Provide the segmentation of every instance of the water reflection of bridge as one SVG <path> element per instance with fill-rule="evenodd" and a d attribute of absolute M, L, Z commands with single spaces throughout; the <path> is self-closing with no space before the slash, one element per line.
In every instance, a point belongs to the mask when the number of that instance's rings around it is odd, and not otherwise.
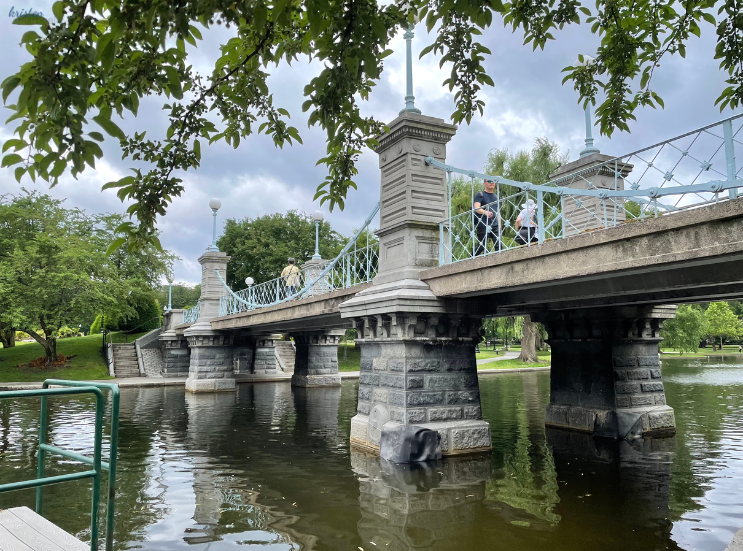
<path fill-rule="evenodd" d="M 646 444 L 599 443 L 589 436 L 548 430 L 530 412 L 539 411 L 545 396 L 547 378 L 513 376 L 502 392 L 516 393 L 521 386 L 526 406 L 517 408 L 498 427 L 497 439 L 511 444 L 498 448 L 495 460 L 490 454 L 446 459 L 427 468 L 410 470 L 383 463 L 378 458 L 346 451 L 346 440 L 352 406 L 341 406 L 341 389 L 293 389 L 286 383 L 242 386 L 236 394 L 190 395 L 185 397 L 175 389 L 141 389 L 122 420 L 132 434 L 157 433 L 146 468 L 145 487 L 150 489 L 148 511 L 160 511 L 143 526 L 150 542 L 142 541 L 143 549 L 157 549 L 158 519 L 168 517 L 171 533 L 176 516 L 184 542 L 276 541 L 306 549 L 373 549 L 372 541 L 383 548 L 406 550 L 505 549 L 524 548 L 524 530 L 528 527 L 534 548 L 586 549 L 623 549 L 621 537 L 609 538 L 601 526 L 607 516 L 615 519 L 617 532 L 637 534 L 652 549 L 669 545 L 668 495 L 673 439 L 662 440 L 662 450 Z M 583 541 L 567 543 L 578 532 L 584 534 Z M 129 466 L 128 450 L 121 463 Z M 352 384 L 343 391 L 353 396 Z M 146 446 L 134 445 L 146 454 Z"/>

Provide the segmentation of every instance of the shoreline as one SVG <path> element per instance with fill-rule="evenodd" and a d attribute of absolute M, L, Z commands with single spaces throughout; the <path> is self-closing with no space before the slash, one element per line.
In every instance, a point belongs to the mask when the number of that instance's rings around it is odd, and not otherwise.
<path fill-rule="evenodd" d="M 175 386 L 185 386 L 186 378 L 182 377 L 159 378 L 151 377 L 134 377 L 117 379 L 96 380 L 91 382 L 102 382 L 118 384 L 120 389 L 129 388 L 141 388 Z M 237 384 L 269 382 L 285 382 L 291 380 L 291 374 L 283 375 L 254 375 L 238 374 L 235 378 Z M 497 369 L 477 369 L 477 375 L 486 375 L 550 371 L 551 367 L 532 367 Z M 0 391 L 17 390 L 31 390 L 41 388 L 43 381 L 37 382 L 10 382 L 0 383 Z M 360 371 L 340 372 L 341 380 L 352 380 L 359 379 Z"/>

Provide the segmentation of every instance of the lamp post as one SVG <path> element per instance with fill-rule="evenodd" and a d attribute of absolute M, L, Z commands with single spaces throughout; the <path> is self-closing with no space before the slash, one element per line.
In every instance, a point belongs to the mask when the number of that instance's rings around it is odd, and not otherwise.
<path fill-rule="evenodd" d="M 217 213 L 221 206 L 221 201 L 215 198 L 210 200 L 209 205 L 212 211 L 213 215 L 213 236 L 211 245 L 207 249 L 207 251 L 220 252 L 216 244 L 216 229 Z"/>
<path fill-rule="evenodd" d="M 245 280 L 245 284 L 247 285 L 248 289 L 248 305 L 249 303 L 251 310 L 253 306 L 252 297 L 252 285 L 254 284 L 254 280 L 253 278 L 248 276 Z"/>
<path fill-rule="evenodd" d="M 414 102 L 412 64 L 412 38 L 415 36 L 413 31 L 416 23 L 421 20 L 417 12 L 414 18 L 414 23 L 409 23 L 407 30 L 404 35 L 406 42 L 406 85 L 405 108 L 400 111 L 400 115 L 406 112 L 417 114 L 421 114 L 421 111 L 415 107 Z M 400 9 L 409 10 L 411 6 L 408 1 L 399 2 Z"/>
<path fill-rule="evenodd" d="M 168 304 L 165 310 L 166 312 L 171 310 L 172 308 L 172 276 L 169 275 L 167 279 L 168 281 L 169 288 L 168 299 Z"/>
<path fill-rule="evenodd" d="M 585 122 L 586 128 L 585 149 L 579 153 L 579 157 L 582 158 L 601 151 L 594 146 L 594 141 L 592 135 L 592 124 L 590 107 L 590 103 L 585 106 Z M 579 58 L 576 62 L 576 66 L 589 66 L 595 63 L 595 58 L 587 55 L 583 55 L 583 62 Z"/>
<path fill-rule="evenodd" d="M 315 223 L 316 234 L 315 245 L 315 252 L 311 259 L 315 260 L 320 260 L 321 256 L 319 252 L 319 228 L 320 224 L 323 220 L 323 215 L 321 211 L 317 210 L 312 214 L 312 218 Z"/>

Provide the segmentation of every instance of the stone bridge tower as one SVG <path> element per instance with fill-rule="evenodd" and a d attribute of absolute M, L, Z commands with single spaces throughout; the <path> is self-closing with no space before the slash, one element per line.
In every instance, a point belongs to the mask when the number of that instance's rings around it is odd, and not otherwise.
<path fill-rule="evenodd" d="M 361 368 L 357 415 L 352 419 L 351 440 L 353 446 L 378 453 L 382 429 L 401 425 L 416 425 L 439 431 L 444 455 L 488 450 L 491 446 L 489 424 L 482 419 L 474 347 L 480 339 L 481 316 L 463 306 L 463 302 L 439 300 L 419 277 L 421 270 L 438 265 L 438 223 L 448 216 L 448 192 L 444 173 L 425 164 L 426 155 L 445 162 L 447 145 L 457 128 L 441 119 L 404 111 L 389 125 L 390 132 L 381 137 L 377 149 L 381 173 L 380 238 L 379 269 L 371 287 L 340 306 L 342 317 L 351 319 L 358 332 L 358 342 L 361 348 Z"/>

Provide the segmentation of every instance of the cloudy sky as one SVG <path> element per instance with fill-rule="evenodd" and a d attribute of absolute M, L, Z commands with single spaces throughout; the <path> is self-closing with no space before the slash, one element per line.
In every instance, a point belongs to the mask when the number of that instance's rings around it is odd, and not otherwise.
<path fill-rule="evenodd" d="M 166 216 L 159 221 L 163 245 L 183 259 L 175 265 L 176 281 L 198 282 L 201 273 L 196 260 L 211 240 L 211 214 L 207 203 L 212 196 L 220 198 L 223 205 L 218 220 L 249 217 L 293 209 L 311 212 L 319 207 L 311 198 L 326 172 L 314 163 L 325 154 L 324 135 L 319 129 L 308 129 L 301 109 L 303 86 L 319 71 L 317 64 L 302 63 L 272 69 L 270 83 L 276 105 L 285 107 L 292 115 L 292 124 L 300 130 L 305 144 L 277 150 L 266 136 L 252 136 L 235 150 L 221 142 L 202 150 L 202 167 L 184 174 L 186 192 L 171 205 Z M 573 63 L 579 53 L 592 53 L 598 43 L 585 24 L 554 33 L 558 39 L 542 51 L 533 52 L 530 46 L 522 46 L 522 35 L 495 25 L 482 38 L 494 54 L 486 60 L 486 67 L 496 86 L 482 94 L 487 106 L 483 117 L 461 126 L 448 148 L 448 162 L 459 167 L 481 169 L 490 148 L 529 149 L 537 136 L 556 141 L 572 161 L 583 147 L 584 131 L 583 112 L 571 87 L 562 85 L 562 68 Z M 690 41 L 686 58 L 665 59 L 654 78 L 654 88 L 665 99 L 665 110 L 646 109 L 637 113 L 638 121 L 631 125 L 631 134 L 615 134 L 611 140 L 594 135 L 601 152 L 617 156 L 718 120 L 732 113 L 722 113 L 713 105 L 726 80 L 713 59 L 715 34 L 712 26 L 704 24 L 702 38 Z M 131 163 L 121 160 L 117 145 L 106 139 L 104 161 L 97 163 L 97 171 L 87 171 L 76 181 L 67 175 L 55 189 L 24 179 L 21 186 L 40 189 L 90 212 L 123 212 L 125 208 L 112 191 L 101 192 L 101 184 L 124 176 Z M 441 85 L 448 73 L 432 55 L 417 62 L 417 52 L 432 40 L 420 24 L 413 42 L 416 105 L 426 115 L 449 119 L 453 106 L 453 96 Z M 364 220 L 379 197 L 379 172 L 375 153 L 366 151 L 359 162 L 358 190 L 350 192 L 345 211 L 323 212 L 335 229 L 347 235 Z M 404 105 L 404 41 L 401 33 L 392 45 L 396 53 L 386 60 L 382 80 L 363 112 L 391 122 Z M 18 44 L 25 27 L 12 26 L 11 10 L 34 9 L 51 18 L 51 0 L 0 0 L 0 81 L 12 73 L 29 57 Z M 160 108 L 162 100 L 143 101 L 138 118 L 120 123 L 125 131 L 148 129 L 148 135 L 164 135 L 166 120 Z M 190 61 L 197 70 L 207 75 L 227 31 L 217 29 L 209 32 Z M 10 169 L 0 169 L 0 194 L 20 191 Z M 13 128 L 0 126 L 0 142 L 9 139 Z"/>

